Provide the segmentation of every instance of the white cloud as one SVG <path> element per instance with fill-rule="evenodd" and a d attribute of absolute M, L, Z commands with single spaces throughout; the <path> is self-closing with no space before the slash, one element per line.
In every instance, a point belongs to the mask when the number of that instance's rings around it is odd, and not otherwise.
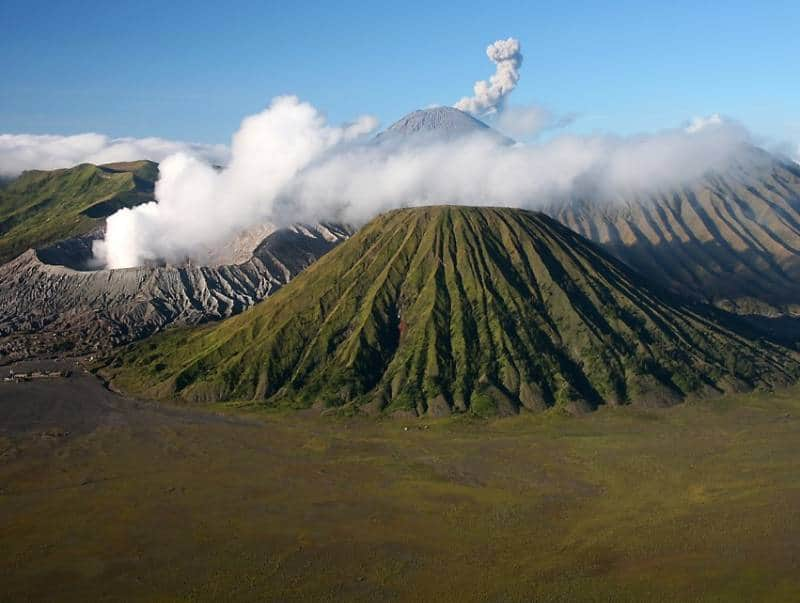
<path fill-rule="evenodd" d="M 723 125 L 723 118 L 718 114 L 716 113 L 711 115 L 703 117 L 694 117 L 689 123 L 686 128 L 686 132 L 690 133 L 696 133 L 704 129 L 717 127 Z"/>
<path fill-rule="evenodd" d="M 572 114 L 558 116 L 548 109 L 538 105 L 528 105 L 526 106 L 507 106 L 500 112 L 493 115 L 487 122 L 505 135 L 518 140 L 524 140 L 532 138 L 544 131 L 566 127 L 575 121 L 576 116 Z"/>
<path fill-rule="evenodd" d="M 711 169 L 723 169 L 749 139 L 748 133 L 736 123 L 722 122 L 716 127 L 688 132 L 680 128 L 654 134 L 629 137 L 561 135 L 543 143 L 508 146 L 484 136 L 422 145 L 409 144 L 398 147 L 361 146 L 331 153 L 298 174 L 282 200 L 276 204 L 273 219 L 279 222 L 294 219 L 341 219 L 359 223 L 384 210 L 403 206 L 437 204 L 496 205 L 538 209 L 547 203 L 576 197 L 609 200 L 625 195 L 670 188 L 694 181 Z"/>
<path fill-rule="evenodd" d="M 329 126 L 322 115 L 311 105 L 299 101 L 295 96 L 277 97 L 262 113 L 245 118 L 232 141 L 230 159 L 225 169 L 219 171 L 195 156 L 181 152 L 166 158 L 160 163 L 160 176 L 155 192 L 158 202 L 119 211 L 108 219 L 105 241 L 96 242 L 94 252 L 112 268 L 135 266 L 149 259 L 180 260 L 187 256 L 196 257 L 243 228 L 272 220 L 274 202 L 299 171 L 334 147 L 344 148 L 354 140 L 377 127 L 377 120 L 368 116 L 340 127 Z"/>
<path fill-rule="evenodd" d="M 262 223 L 283 225 L 298 221 L 340 220 L 358 224 L 390 208 L 429 204 L 503 205 L 536 209 L 548 202 L 576 197 L 611 200 L 625 194 L 668 188 L 690 182 L 712 169 L 724 167 L 750 137 L 738 124 L 712 118 L 715 127 L 679 128 L 650 135 L 628 137 L 563 135 L 542 143 L 509 145 L 483 135 L 444 141 L 412 137 L 395 144 L 371 144 L 356 140 L 375 127 L 375 119 L 366 117 L 343 127 L 330 126 L 315 108 L 292 97 L 279 97 L 263 112 L 245 119 L 233 139 L 230 162 L 223 171 L 214 170 L 207 162 L 182 152 L 161 162 L 161 177 L 156 188 L 157 202 L 121 211 L 108 218 L 106 240 L 98 243 L 94 252 L 112 267 L 131 267 L 151 258 L 178 261 L 186 257 L 202 257 L 207 251 L 239 230 Z"/>
<path fill-rule="evenodd" d="M 26 170 L 35 169 L 52 169 L 70 167 L 82 163 L 91 163 L 98 164 L 145 159 L 149 159 L 158 162 L 170 155 L 180 152 L 196 155 L 214 163 L 223 163 L 227 160 L 228 150 L 224 145 L 211 145 L 195 144 L 156 138 L 114 138 L 94 133 L 85 133 L 72 136 L 19 134 L 0 134 L 0 176 L 14 176 Z"/>

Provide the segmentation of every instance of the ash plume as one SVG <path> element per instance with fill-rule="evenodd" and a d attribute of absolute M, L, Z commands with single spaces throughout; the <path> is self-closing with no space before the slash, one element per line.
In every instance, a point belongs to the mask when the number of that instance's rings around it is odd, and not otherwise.
<path fill-rule="evenodd" d="M 520 75 L 519 71 L 523 58 L 520 49 L 520 42 L 512 36 L 505 40 L 499 40 L 489 45 L 486 50 L 487 57 L 496 64 L 496 70 L 489 80 L 482 80 L 475 82 L 473 90 L 475 94 L 471 97 L 464 97 L 453 106 L 461 110 L 478 116 L 482 116 L 502 111 L 506 98 L 515 88 L 519 80 Z"/>

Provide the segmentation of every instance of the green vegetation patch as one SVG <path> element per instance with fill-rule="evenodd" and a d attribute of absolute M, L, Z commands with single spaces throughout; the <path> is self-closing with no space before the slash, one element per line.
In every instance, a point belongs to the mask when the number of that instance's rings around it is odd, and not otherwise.
<path fill-rule="evenodd" d="M 4 263 L 29 249 L 47 245 L 57 241 L 87 233 L 97 227 L 105 217 L 124 207 L 130 207 L 153 200 L 154 184 L 158 176 L 157 164 L 147 161 L 100 165 L 83 164 L 73 168 L 47 171 L 27 171 L 0 189 L 0 263 Z"/>

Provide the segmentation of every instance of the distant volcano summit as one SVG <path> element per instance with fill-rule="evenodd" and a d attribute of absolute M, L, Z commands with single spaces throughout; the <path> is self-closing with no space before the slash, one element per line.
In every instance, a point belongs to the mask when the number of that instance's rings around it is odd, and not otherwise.
<path fill-rule="evenodd" d="M 376 137 L 379 141 L 392 140 L 400 140 L 410 137 L 426 137 L 436 140 L 450 140 L 469 135 L 480 134 L 486 135 L 505 144 L 514 143 L 480 120 L 465 112 L 453 107 L 440 106 L 411 112 L 394 123 Z"/>

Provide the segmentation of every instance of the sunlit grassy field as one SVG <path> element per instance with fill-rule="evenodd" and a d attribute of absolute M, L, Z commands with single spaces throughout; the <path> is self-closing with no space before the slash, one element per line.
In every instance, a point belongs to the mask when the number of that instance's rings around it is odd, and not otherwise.
<path fill-rule="evenodd" d="M 64 427 L 43 425 L 0 437 L 0 600 L 171 600 L 636 601 L 798 601 L 800 595 L 800 388 L 769 394 L 749 394 L 661 409 L 607 408 L 577 418 L 556 412 L 497 420 L 451 419 L 438 421 L 329 417 L 301 412 L 270 413 L 227 407 L 186 410 L 121 404 L 95 427 L 64 434 Z"/>

